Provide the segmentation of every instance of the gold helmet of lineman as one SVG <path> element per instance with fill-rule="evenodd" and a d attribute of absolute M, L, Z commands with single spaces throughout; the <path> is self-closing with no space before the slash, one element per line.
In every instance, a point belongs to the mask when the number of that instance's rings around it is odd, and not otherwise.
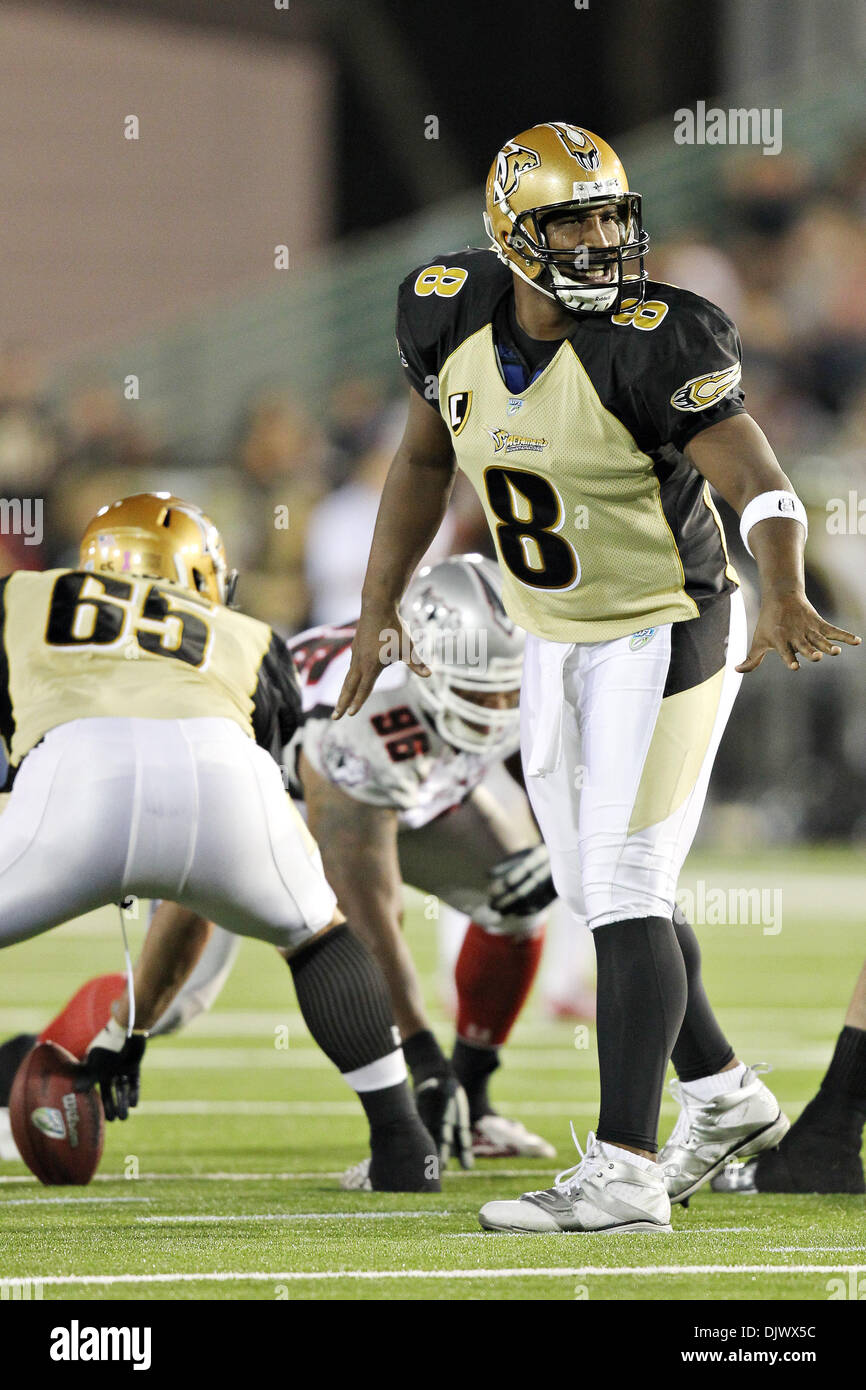
<path fill-rule="evenodd" d="M 641 302 L 647 277 L 644 262 L 650 240 L 643 228 L 640 195 L 630 191 L 623 166 L 613 149 L 595 134 L 565 122 L 550 122 L 531 127 L 506 143 L 493 161 L 486 185 L 485 226 L 499 259 L 539 291 L 575 312 L 607 312 L 619 310 L 625 293 Z M 544 229 L 554 215 L 559 219 L 571 209 L 582 211 L 611 206 L 619 229 L 619 245 L 600 248 L 579 247 L 574 250 L 551 250 Z M 638 273 L 625 276 L 623 263 L 638 260 Z"/>
<path fill-rule="evenodd" d="M 199 508 L 168 493 L 144 493 L 122 499 L 100 509 L 85 530 L 80 549 L 80 567 L 84 570 L 167 580 L 218 603 L 229 605 L 233 602 L 238 572 L 228 569 L 224 545 L 218 529 Z"/>

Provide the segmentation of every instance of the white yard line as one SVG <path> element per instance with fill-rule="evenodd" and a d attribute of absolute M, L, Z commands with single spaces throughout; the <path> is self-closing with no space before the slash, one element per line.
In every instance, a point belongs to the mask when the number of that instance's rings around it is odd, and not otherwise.
<path fill-rule="evenodd" d="M 337 1180 L 343 1175 L 342 1171 L 272 1172 L 243 1173 L 218 1171 L 211 1173 L 164 1173 L 144 1172 L 139 1174 L 137 1179 L 128 1179 L 122 1174 L 97 1173 L 91 1181 L 125 1183 L 134 1181 L 149 1182 L 198 1182 L 202 1181 L 235 1182 Z M 520 1179 L 524 1178 L 551 1177 L 551 1169 L 498 1169 L 494 1170 L 487 1169 L 457 1170 L 447 1173 L 447 1177 L 469 1178 L 491 1176 Z M 37 1180 L 29 1175 L 0 1175 L 0 1185 L 35 1184 Z M 9 1203 L 0 1201 L 0 1209 Z"/>
<path fill-rule="evenodd" d="M 175 1272 L 139 1274 L 49 1276 L 34 1274 L 0 1278 L 0 1287 L 12 1287 L 28 1282 L 49 1286 L 195 1283 L 252 1282 L 272 1282 L 276 1283 L 336 1280 L 414 1280 L 418 1279 L 457 1280 L 538 1278 L 690 1276 L 699 1275 L 806 1275 L 862 1273 L 862 1265 L 708 1265 L 532 1267 L 471 1269 L 436 1269 L 300 1271 Z"/>
<path fill-rule="evenodd" d="M 362 1211 L 342 1212 L 280 1213 L 246 1214 L 216 1214 L 149 1215 L 136 1217 L 136 1222 L 154 1224 L 221 1224 L 225 1222 L 271 1222 L 354 1220 L 385 1220 L 411 1218 L 450 1218 L 452 1213 L 445 1211 L 416 1210 Z"/>
<path fill-rule="evenodd" d="M 177 1100 L 173 1101 L 142 1101 L 134 1113 L 138 1115 L 190 1116 L 230 1115 L 351 1117 L 360 1115 L 358 1101 L 244 1101 Z M 574 1114 L 595 1114 L 598 1107 L 597 1100 L 585 1101 L 563 1099 L 558 1101 L 533 1101 L 509 1100 L 497 1097 L 497 1103 L 502 1111 L 532 1116 L 568 1116 Z M 779 1103 L 785 1108 L 797 1109 L 805 1106 L 807 1099 L 782 1098 Z M 666 1099 L 662 1107 L 666 1112 L 675 1113 L 676 1103 Z"/>
<path fill-rule="evenodd" d="M 239 1044 L 235 1047 L 200 1045 L 162 1047 L 157 1038 L 147 1054 L 146 1071 L 152 1073 L 157 1071 L 240 1070 L 333 1071 L 333 1063 L 316 1048 L 294 1043 L 290 1036 L 289 1047 L 279 1050 L 263 1039 L 260 1046 Z M 504 1059 L 510 1073 L 531 1071 L 535 1074 L 562 1072 L 593 1079 L 595 1060 L 588 1050 L 573 1048 L 566 1033 L 561 1044 L 549 1047 L 504 1049 Z M 831 1038 L 829 1032 L 827 1040 L 795 1047 L 775 1046 L 771 1049 L 774 1068 L 778 1070 L 811 1067 L 826 1067 L 831 1050 Z"/>
<path fill-rule="evenodd" d="M 83 1204 L 116 1204 L 127 1203 L 134 1204 L 151 1203 L 153 1198 L 145 1196 L 136 1197 L 112 1196 L 71 1196 L 67 1197 L 32 1197 L 3 1200 L 0 1204 L 0 1210 L 9 1207 L 14 1207 L 26 1205 L 42 1205 L 55 1204 L 68 1206 Z"/>
<path fill-rule="evenodd" d="M 678 1229 L 668 1233 L 669 1236 L 693 1238 L 699 1236 L 736 1233 L 755 1232 L 756 1226 L 741 1227 L 734 1226 L 730 1227 L 704 1227 L 697 1229 Z M 469 1239 L 490 1240 L 490 1232 L 480 1230 L 454 1233 L 445 1233 L 443 1238 L 448 1240 Z M 517 1237 L 524 1240 L 527 1235 L 537 1237 L 555 1234 L 554 1232 L 511 1232 L 499 1231 L 495 1233 L 498 1241 L 504 1236 Z M 807 1250 L 812 1253 L 820 1253 L 820 1251 L 808 1246 Z M 638 1235 L 638 1232 L 625 1232 L 620 1235 Z M 858 1247 L 844 1247 L 850 1252 Z M 143 1220 L 157 1218 L 137 1218 Z M 776 1253 L 785 1248 L 780 1248 Z"/>

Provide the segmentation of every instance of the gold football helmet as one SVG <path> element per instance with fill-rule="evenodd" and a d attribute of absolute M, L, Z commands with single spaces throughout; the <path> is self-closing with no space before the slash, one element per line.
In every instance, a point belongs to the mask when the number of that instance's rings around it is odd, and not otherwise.
<path fill-rule="evenodd" d="M 218 530 L 201 509 L 168 493 L 145 493 L 125 498 L 101 508 L 86 528 L 80 547 L 80 567 L 84 570 L 167 580 L 218 603 L 229 605 L 233 602 L 238 572 L 228 570 L 224 545 Z"/>
<path fill-rule="evenodd" d="M 528 283 L 569 310 L 581 312 L 615 312 L 620 308 L 624 292 L 641 302 L 647 277 L 644 262 L 650 240 L 642 225 L 641 196 L 629 190 L 624 168 L 612 148 L 595 134 L 562 121 L 536 125 L 508 141 L 495 157 L 487 179 L 485 226 L 498 257 Z M 561 217 L 570 210 L 581 210 L 614 205 L 619 231 L 619 246 L 552 251 L 545 236 L 545 227 L 552 214 Z M 614 282 L 598 283 L 598 272 L 615 270 Z M 638 260 L 638 273 L 625 276 L 624 262 Z"/>

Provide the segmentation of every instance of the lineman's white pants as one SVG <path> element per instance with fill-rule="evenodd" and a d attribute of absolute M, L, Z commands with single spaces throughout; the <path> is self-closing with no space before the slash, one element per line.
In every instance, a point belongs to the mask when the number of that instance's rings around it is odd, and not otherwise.
<path fill-rule="evenodd" d="M 130 895 L 174 900 L 240 934 L 262 938 L 279 947 L 296 948 L 331 921 L 337 902 L 323 875 L 318 848 L 286 794 L 278 765 L 228 718 L 194 718 L 178 720 L 103 718 L 72 721 L 51 731 L 20 765 L 0 827 L 0 947 L 28 938 L 81 913 Z"/>

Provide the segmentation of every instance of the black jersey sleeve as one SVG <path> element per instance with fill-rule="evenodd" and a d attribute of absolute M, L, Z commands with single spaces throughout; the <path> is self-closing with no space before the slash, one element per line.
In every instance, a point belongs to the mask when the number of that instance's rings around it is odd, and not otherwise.
<path fill-rule="evenodd" d="M 686 301 L 674 305 L 664 337 L 664 352 L 642 375 L 638 387 L 643 407 L 660 444 L 672 444 L 681 452 L 693 437 L 710 426 L 730 416 L 744 413 L 744 393 L 739 385 L 742 353 L 740 339 L 734 324 L 721 309 L 696 295 L 688 295 Z"/>
<path fill-rule="evenodd" d="M 411 386 L 426 400 L 435 405 L 438 374 L 443 358 L 443 342 L 447 334 L 447 309 L 443 305 L 443 297 L 435 293 L 436 284 L 435 277 L 440 264 L 444 265 L 447 259 L 443 257 L 439 261 L 419 267 L 408 275 L 400 285 L 398 295 L 396 329 L 397 345 L 401 363 Z"/>
<path fill-rule="evenodd" d="M 256 742 L 273 756 L 276 762 L 281 762 L 283 747 L 288 744 L 301 721 L 301 694 L 293 659 L 284 641 L 272 633 L 270 644 L 261 662 L 254 694 L 252 723 Z"/>
<path fill-rule="evenodd" d="M 398 293 L 396 335 L 400 359 L 411 386 L 431 404 L 437 405 L 438 374 L 447 358 L 463 339 L 490 320 L 499 299 L 510 286 L 511 276 L 492 253 L 482 248 L 437 256 L 416 268 L 401 283 Z"/>

